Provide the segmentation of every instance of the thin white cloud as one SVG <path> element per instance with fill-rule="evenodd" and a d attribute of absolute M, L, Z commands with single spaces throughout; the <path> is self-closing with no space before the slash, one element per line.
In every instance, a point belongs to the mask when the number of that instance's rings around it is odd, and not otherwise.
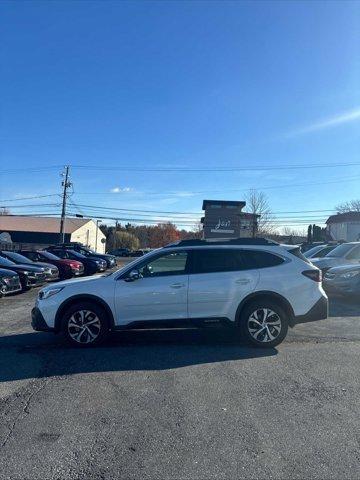
<path fill-rule="evenodd" d="M 115 193 L 128 192 L 132 191 L 132 188 L 128 187 L 115 187 L 111 189 L 110 188 L 110 193 Z"/>
<path fill-rule="evenodd" d="M 360 120 L 360 107 L 329 117 L 323 119 L 313 123 L 307 126 L 294 130 L 285 136 L 290 137 L 314 132 L 331 128 Z"/>

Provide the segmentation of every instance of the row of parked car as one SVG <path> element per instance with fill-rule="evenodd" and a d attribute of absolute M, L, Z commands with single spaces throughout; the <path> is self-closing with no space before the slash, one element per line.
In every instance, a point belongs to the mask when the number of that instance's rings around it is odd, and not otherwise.
<path fill-rule="evenodd" d="M 66 243 L 48 247 L 43 250 L 6 250 L 0 251 L 0 297 L 9 294 L 30 289 L 35 286 L 39 286 L 49 281 L 64 280 L 74 277 L 85 276 L 103 272 L 108 269 L 116 266 L 116 257 L 112 255 L 97 253 L 79 243 Z"/>
<path fill-rule="evenodd" d="M 351 295 L 356 296 L 360 296 L 360 242 L 347 242 L 339 244 L 335 243 L 325 244 L 318 244 L 304 251 L 304 255 L 317 267 L 323 272 L 323 288 L 330 294 L 337 294 L 347 296 Z"/>

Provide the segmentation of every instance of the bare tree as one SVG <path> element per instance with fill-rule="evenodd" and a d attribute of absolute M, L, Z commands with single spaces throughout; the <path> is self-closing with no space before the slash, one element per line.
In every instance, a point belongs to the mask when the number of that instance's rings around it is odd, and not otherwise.
<path fill-rule="evenodd" d="M 5 207 L 1 207 L 0 210 L 0 215 L 10 215 L 10 211 Z"/>
<path fill-rule="evenodd" d="M 273 234 L 276 228 L 274 221 L 274 217 L 271 211 L 268 201 L 267 196 L 262 192 L 252 189 L 246 196 L 246 209 L 247 213 L 250 213 L 255 215 L 259 215 L 257 223 L 257 231 L 253 227 L 253 236 L 260 235 L 268 235 Z"/>
<path fill-rule="evenodd" d="M 296 229 L 289 227 L 283 227 L 282 231 L 283 235 L 287 236 L 306 237 L 307 237 L 307 229 Z"/>
<path fill-rule="evenodd" d="M 356 199 L 340 204 L 335 208 L 338 213 L 358 212 L 360 212 L 360 199 Z"/>

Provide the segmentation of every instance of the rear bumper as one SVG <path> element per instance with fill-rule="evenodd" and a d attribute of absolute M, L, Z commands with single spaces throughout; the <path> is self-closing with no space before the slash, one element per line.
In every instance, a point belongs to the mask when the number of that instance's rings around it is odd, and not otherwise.
<path fill-rule="evenodd" d="M 293 317 L 293 325 L 310 322 L 326 319 L 328 316 L 328 301 L 327 297 L 323 296 L 316 303 L 305 315 L 297 316 Z"/>
<path fill-rule="evenodd" d="M 43 331 L 47 332 L 54 331 L 54 329 L 49 327 L 48 326 L 45 321 L 45 320 L 40 311 L 37 307 L 32 308 L 31 317 L 31 322 L 32 328 L 36 331 Z"/>

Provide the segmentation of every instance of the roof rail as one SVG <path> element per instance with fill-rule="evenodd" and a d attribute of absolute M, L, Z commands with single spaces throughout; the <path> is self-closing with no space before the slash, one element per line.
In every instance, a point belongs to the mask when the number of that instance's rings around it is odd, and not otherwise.
<path fill-rule="evenodd" d="M 210 239 L 206 240 L 196 239 L 183 240 L 169 244 L 164 247 L 165 248 L 184 246 L 194 246 L 217 245 L 265 245 L 269 246 L 274 245 L 279 245 L 279 243 L 269 239 L 263 238 L 236 238 L 227 240 L 223 239 Z"/>

